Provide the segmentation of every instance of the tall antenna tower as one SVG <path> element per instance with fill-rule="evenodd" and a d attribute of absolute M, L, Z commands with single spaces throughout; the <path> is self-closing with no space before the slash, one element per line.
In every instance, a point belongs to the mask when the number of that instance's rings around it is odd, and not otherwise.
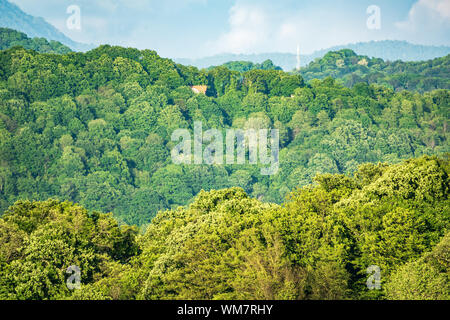
<path fill-rule="evenodd" d="M 300 71 L 301 66 L 300 63 L 301 62 L 300 57 L 300 46 L 298 43 L 297 48 L 297 68 L 296 66 L 297 71 Z"/>

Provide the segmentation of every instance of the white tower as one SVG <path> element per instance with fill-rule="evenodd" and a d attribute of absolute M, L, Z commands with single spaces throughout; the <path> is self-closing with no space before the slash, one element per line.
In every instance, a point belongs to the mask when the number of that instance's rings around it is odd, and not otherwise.
<path fill-rule="evenodd" d="M 301 66 L 300 65 L 301 60 L 300 59 L 300 46 L 298 43 L 297 48 L 297 68 L 296 66 L 297 71 L 300 71 Z"/>

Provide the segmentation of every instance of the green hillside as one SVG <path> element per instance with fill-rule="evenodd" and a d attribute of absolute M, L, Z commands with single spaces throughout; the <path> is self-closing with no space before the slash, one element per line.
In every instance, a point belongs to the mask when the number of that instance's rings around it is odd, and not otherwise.
<path fill-rule="evenodd" d="M 8 0 L 0 0 L 0 300 L 177 300 L 163 305 L 168 317 L 179 316 L 207 317 L 220 312 L 209 307 L 188 308 L 187 299 L 196 305 L 201 300 L 266 301 L 254 304 L 220 303 L 234 315 L 254 313 L 272 317 L 282 310 L 273 300 L 381 300 L 423 300 L 450 300 L 450 54 L 450 47 L 423 46 L 402 41 L 374 41 L 312 53 L 305 68 L 288 72 L 298 62 L 291 53 L 243 55 L 224 54 L 191 61 L 205 65 L 202 69 L 159 56 L 155 51 L 104 45 L 83 53 L 89 46 L 73 42 L 46 21 L 26 14 Z M 165 52 L 196 52 L 226 48 L 254 50 L 268 46 L 283 48 L 297 27 L 314 25 L 314 8 L 304 7 L 310 20 L 295 24 L 297 4 L 283 14 L 281 5 L 231 4 L 208 8 L 204 2 L 175 5 L 139 3 L 83 4 L 83 31 L 94 26 L 98 40 L 143 45 L 151 42 Z M 45 9 L 47 18 L 74 11 L 72 18 L 81 23 L 81 8 L 45 7 L 40 3 L 35 9 Z M 411 7 L 408 20 L 394 26 L 415 26 L 425 16 L 416 14 L 422 3 Z M 328 45 L 325 25 L 306 36 Z M 437 32 L 429 42 L 444 43 L 446 33 Z M 316 12 L 323 16 L 322 6 Z"/>
<path fill-rule="evenodd" d="M 59 42 L 55 41 L 48 41 L 44 38 L 29 38 L 26 34 L 11 29 L 5 28 L 0 28 L 0 50 L 8 49 L 16 46 L 20 46 L 26 49 L 34 50 L 41 53 L 48 53 L 65 54 L 71 52 L 72 50 Z"/>
<path fill-rule="evenodd" d="M 271 60 L 267 60 L 261 63 L 254 63 L 247 61 L 230 61 L 220 66 L 223 66 L 232 71 L 244 72 L 252 70 L 283 70 L 279 67 L 274 65 L 272 61 Z M 211 70 L 217 67 L 213 66 L 207 69 Z"/>
<path fill-rule="evenodd" d="M 380 58 L 386 61 L 423 61 L 445 56 L 450 54 L 450 46 L 432 46 L 413 44 L 406 41 L 390 40 L 382 40 L 380 41 L 373 41 L 356 43 L 352 43 L 331 47 L 316 51 L 310 54 L 303 54 L 302 47 L 300 47 L 301 51 L 301 66 L 305 67 L 310 63 L 325 56 L 328 52 L 349 49 L 360 55 L 364 56 Z M 237 54 L 225 53 L 207 57 L 193 59 L 183 58 L 174 59 L 176 62 L 187 65 L 191 65 L 200 68 L 206 68 L 213 66 L 221 65 L 229 61 L 248 61 L 256 64 L 261 63 L 267 60 L 271 60 L 276 65 L 281 67 L 284 71 L 289 72 L 293 71 L 297 65 L 297 56 L 294 52 L 290 53 L 273 52 L 269 53 L 249 54 Z"/>
<path fill-rule="evenodd" d="M 48 55 L 17 48 L 0 51 L 0 207 L 2 211 L 19 199 L 46 200 L 50 197 L 79 203 L 88 209 L 114 213 L 120 221 L 140 225 L 150 222 L 158 210 L 186 205 L 202 190 L 242 187 L 252 197 L 268 202 L 282 203 L 288 193 L 298 187 L 309 184 L 317 173 L 353 173 L 361 163 L 370 162 L 396 163 L 404 159 L 429 154 L 443 154 L 450 151 L 448 140 L 449 91 L 441 89 L 421 94 L 406 91 L 397 93 L 386 87 L 360 83 L 349 89 L 328 78 L 322 81 L 314 80 L 307 86 L 301 77 L 275 70 L 252 70 L 244 73 L 234 72 L 222 67 L 204 71 L 176 64 L 170 60 L 161 58 L 153 51 L 104 46 L 86 53 L 70 53 L 66 55 Z M 178 128 L 193 129 L 194 121 L 202 121 L 204 128 L 276 128 L 280 130 L 280 168 L 274 176 L 263 176 L 260 171 L 261 165 L 178 165 L 173 163 L 170 155 L 175 143 L 171 141 L 171 133 Z M 208 85 L 207 95 L 193 93 L 190 85 Z"/>
<path fill-rule="evenodd" d="M 314 79 L 323 79 L 327 77 L 338 79 L 346 86 L 350 87 L 358 83 L 379 84 L 392 88 L 397 91 L 404 90 L 409 90 L 422 92 L 438 89 L 450 89 L 450 54 L 444 57 L 426 61 L 416 62 L 404 62 L 399 60 L 393 62 L 387 61 L 377 58 L 370 58 L 366 56 L 361 56 L 350 50 L 346 49 L 327 53 L 323 58 L 317 59 L 306 67 L 302 69 L 300 73 L 306 81 Z"/>
<path fill-rule="evenodd" d="M 51 42 L 52 41 L 57 41 L 74 50 L 85 51 L 93 48 L 93 45 L 90 45 L 73 41 L 43 18 L 30 15 L 21 10 L 16 4 L 6 0 L 0 0 L 0 27 L 16 30 L 24 33 L 31 38 L 44 38 Z"/>
<path fill-rule="evenodd" d="M 395 165 L 367 164 L 360 166 L 354 175 L 324 174 L 315 178 L 316 184 L 294 191 L 282 206 L 264 203 L 250 197 L 240 188 L 199 193 L 190 205 L 159 213 L 145 231 L 139 234 L 135 228 L 118 225 L 110 215 L 89 212 L 79 205 L 51 200 L 43 202 L 20 201 L 8 209 L 0 220 L 0 299 L 268 299 L 335 299 L 420 299 L 441 300 L 450 299 L 449 262 L 450 243 L 449 158 L 423 157 Z M 69 290 L 66 284 L 68 266 L 77 266 L 80 271 L 80 289 Z M 379 290 L 367 288 L 368 271 L 375 266 L 381 270 Z"/>

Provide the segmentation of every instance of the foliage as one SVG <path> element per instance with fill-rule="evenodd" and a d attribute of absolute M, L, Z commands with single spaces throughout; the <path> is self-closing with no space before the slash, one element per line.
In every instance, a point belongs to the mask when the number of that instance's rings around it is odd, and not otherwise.
<path fill-rule="evenodd" d="M 52 200 L 41 202 L 20 201 L 8 209 L 0 220 L 0 298 L 7 299 L 335 299 L 449 299 L 449 226 L 450 221 L 449 180 L 450 166 L 448 158 L 422 157 L 394 165 L 362 164 L 354 175 L 330 174 L 317 175 L 315 183 L 293 191 L 283 205 L 264 203 L 247 195 L 241 188 L 201 191 L 190 205 L 159 212 L 142 234 L 136 236 L 136 229 L 118 225 L 110 215 L 88 212 L 78 205 Z M 81 270 L 81 288 L 71 291 L 66 286 L 67 276 L 64 271 L 71 265 L 77 265 Z M 375 264 L 381 268 L 381 290 L 368 290 L 366 268 Z"/>
<path fill-rule="evenodd" d="M 360 83 L 349 89 L 331 79 L 315 80 L 306 85 L 301 76 L 274 70 L 231 71 L 224 67 L 202 70 L 177 64 L 170 60 L 159 57 L 155 51 L 106 46 L 102 46 L 86 53 L 70 53 L 62 55 L 42 54 L 17 47 L 0 52 L 0 211 L 4 210 L 18 200 L 45 200 L 52 198 L 80 203 L 88 209 L 114 213 L 116 218 L 129 224 L 146 225 L 159 210 L 173 208 L 190 203 L 200 190 L 241 187 L 250 195 L 266 202 L 282 203 L 288 193 L 296 188 L 310 184 L 317 173 L 353 173 L 361 163 L 378 162 L 398 163 L 403 159 L 429 154 L 439 155 L 450 151 L 448 141 L 449 91 L 442 89 L 421 94 L 404 91 L 397 93 L 385 87 Z M 174 145 L 170 136 L 175 129 L 186 128 L 192 132 L 195 121 L 202 121 L 204 129 L 215 128 L 219 129 L 261 127 L 280 129 L 280 169 L 273 177 L 262 176 L 258 167 L 249 165 L 185 166 L 174 165 L 169 154 Z M 192 93 L 191 85 L 207 85 L 207 95 Z"/>
<path fill-rule="evenodd" d="M 0 28 L 0 50 L 3 50 L 18 46 L 22 47 L 26 49 L 30 49 L 41 53 L 45 53 L 66 54 L 72 51 L 70 48 L 57 41 L 48 41 L 44 38 L 29 38 L 26 34 L 11 29 L 5 28 Z"/>
<path fill-rule="evenodd" d="M 342 50 L 328 53 L 312 62 L 305 68 L 301 69 L 300 74 L 308 81 L 314 79 L 322 79 L 329 77 L 340 80 L 345 86 L 352 87 L 359 83 L 384 85 L 393 89 L 396 91 L 411 90 L 422 92 L 438 89 L 450 89 L 450 80 L 447 78 L 450 71 L 450 55 L 443 57 L 421 62 L 385 61 L 379 58 L 370 58 L 367 56 L 361 56 L 349 49 Z"/>
<path fill-rule="evenodd" d="M 126 263 L 139 252 L 135 241 L 136 229 L 126 226 L 118 226 L 117 222 L 109 215 L 94 213 L 90 214 L 82 207 L 67 202 L 63 203 L 53 200 L 42 202 L 20 201 L 7 210 L 0 221 L 0 243 L 2 244 L 0 254 L 0 299 L 35 299 L 39 300 L 52 299 L 63 299 L 70 296 L 71 292 L 66 285 L 66 270 L 69 266 L 76 265 L 83 271 L 82 284 L 89 283 L 101 279 L 109 274 L 108 270 L 113 265 Z"/>
<path fill-rule="evenodd" d="M 386 61 L 395 61 L 399 60 L 406 61 L 423 61 L 445 56 L 450 53 L 450 47 L 446 46 L 432 46 L 413 44 L 406 41 L 392 40 L 381 40 L 375 41 L 361 42 L 335 46 L 319 50 L 307 55 L 303 51 L 304 47 L 300 44 L 301 58 L 301 64 L 305 66 L 314 61 L 321 58 L 331 51 L 338 51 L 344 49 L 349 49 L 360 55 L 380 58 Z M 223 53 L 207 57 L 191 59 L 181 58 L 176 59 L 176 62 L 201 68 L 207 68 L 214 65 L 221 65 L 229 61 L 250 61 L 254 63 L 259 63 L 270 59 L 276 65 L 281 67 L 287 72 L 294 70 L 297 65 L 297 53 L 285 53 L 273 52 L 271 53 L 247 54 L 239 54 Z"/>
<path fill-rule="evenodd" d="M 255 63 L 247 61 L 231 61 L 223 64 L 222 66 L 232 71 L 244 72 L 252 70 L 283 70 L 279 67 L 274 65 L 272 61 L 268 59 L 261 63 Z M 212 69 L 216 67 L 211 67 L 207 69 Z"/>

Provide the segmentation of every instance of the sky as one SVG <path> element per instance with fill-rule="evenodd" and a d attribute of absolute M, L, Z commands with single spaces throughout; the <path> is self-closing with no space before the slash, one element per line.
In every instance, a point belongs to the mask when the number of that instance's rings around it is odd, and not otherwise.
<path fill-rule="evenodd" d="M 315 51 L 337 45 L 375 40 L 405 40 L 412 43 L 430 45 L 450 45 L 450 0 L 257 0 L 40 0 L 10 0 L 27 13 L 36 16 L 42 17 L 75 41 L 94 44 L 108 44 L 156 50 L 160 55 L 172 58 L 196 58 L 223 53 L 245 53 L 290 52 L 295 53 L 299 44 L 302 54 L 309 54 Z M 68 22 L 80 21 L 80 29 L 75 29 Z M 80 9 L 79 20 L 72 9 L 74 5 Z"/>

